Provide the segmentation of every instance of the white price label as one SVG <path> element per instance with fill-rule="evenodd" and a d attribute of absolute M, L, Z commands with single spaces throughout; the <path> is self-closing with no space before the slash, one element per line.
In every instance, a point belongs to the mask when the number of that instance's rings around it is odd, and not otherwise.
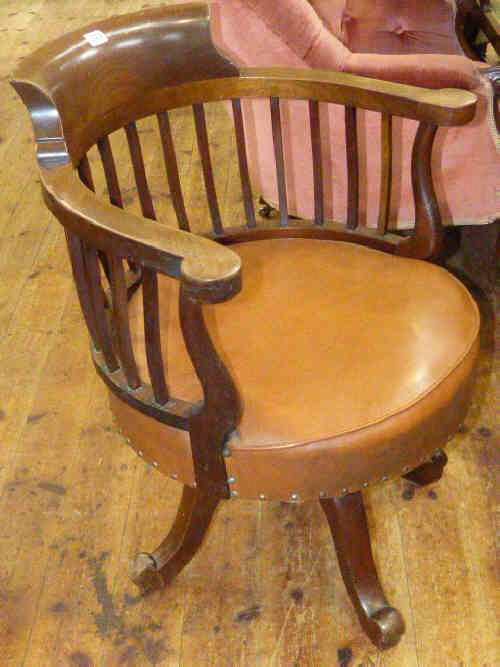
<path fill-rule="evenodd" d="M 94 30 L 94 31 L 84 34 L 85 40 L 92 46 L 98 46 L 107 42 L 108 40 L 107 36 L 102 32 L 98 30 Z"/>

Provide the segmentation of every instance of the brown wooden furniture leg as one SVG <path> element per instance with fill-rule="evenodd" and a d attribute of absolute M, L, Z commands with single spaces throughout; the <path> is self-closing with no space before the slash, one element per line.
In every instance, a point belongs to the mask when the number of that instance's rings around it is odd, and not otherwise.
<path fill-rule="evenodd" d="M 371 641 L 380 649 L 392 647 L 398 642 L 405 629 L 404 621 L 399 611 L 389 605 L 380 584 L 373 559 L 371 548 L 366 515 L 360 491 L 338 498 L 321 499 L 320 503 L 329 523 L 337 554 L 344 582 L 361 624 Z"/>
<path fill-rule="evenodd" d="M 259 198 L 259 204 L 262 208 L 259 208 L 259 215 L 264 218 L 268 218 L 277 217 L 278 213 L 277 209 L 270 204 L 261 196 Z"/>
<path fill-rule="evenodd" d="M 430 459 L 430 461 L 423 464 L 403 476 L 407 480 L 418 486 L 424 486 L 436 482 L 442 477 L 443 470 L 448 460 L 446 454 L 442 451 L 440 449 L 438 453 Z"/>
<path fill-rule="evenodd" d="M 498 247 L 500 236 L 500 219 L 486 225 L 463 225 L 460 230 L 464 272 L 471 281 L 488 295 L 494 294 L 496 287 L 496 275 L 498 255 Z"/>
<path fill-rule="evenodd" d="M 130 563 L 129 574 L 134 583 L 145 593 L 151 590 L 164 587 L 172 580 L 193 557 L 201 544 L 219 500 L 218 496 L 213 493 L 208 493 L 196 488 L 184 486 L 182 496 L 176 518 L 170 531 L 167 536 L 153 553 L 139 553 Z"/>

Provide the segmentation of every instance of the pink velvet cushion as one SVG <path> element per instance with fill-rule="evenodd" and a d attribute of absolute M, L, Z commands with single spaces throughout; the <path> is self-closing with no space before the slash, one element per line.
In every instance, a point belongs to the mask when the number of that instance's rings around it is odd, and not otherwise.
<path fill-rule="evenodd" d="M 342 26 L 341 24 L 346 2 L 345 0 L 308 0 L 309 3 L 313 8 L 327 29 L 335 36 L 343 41 L 342 30 Z"/>
<path fill-rule="evenodd" d="M 294 0 L 287 2 L 285 7 L 282 2 L 277 2 L 258 0 L 244 0 L 240 3 L 228 2 L 228 0 L 213 4 L 230 5 L 244 5 L 262 19 L 271 30 L 282 39 L 284 43 L 290 46 L 299 57 L 306 58 L 309 52 L 313 49 L 323 33 L 330 34 L 327 30 L 311 5 L 305 0 Z"/>
<path fill-rule="evenodd" d="M 456 85 L 475 90 L 479 97 L 478 110 L 474 121 L 465 127 L 440 129 L 433 155 L 433 171 L 442 214 L 445 221 L 457 224 L 471 224 L 490 221 L 500 215 L 496 188 L 499 178 L 498 157 L 486 118 L 491 88 L 480 82 L 473 63 L 463 56 L 426 54 L 409 56 L 353 54 L 325 27 L 306 0 L 220 0 L 212 4 L 212 32 L 216 45 L 237 63 L 246 66 L 308 67 L 340 70 L 406 82 L 425 83 L 433 87 Z M 307 103 L 295 101 L 281 103 L 288 199 L 290 212 L 306 218 L 313 216 L 314 202 Z M 244 109 L 248 154 L 254 189 L 274 204 L 278 202 L 268 100 L 245 101 Z M 337 156 L 345 154 L 345 137 L 343 131 L 343 109 L 332 105 L 322 110 L 322 145 L 325 181 L 325 214 L 328 219 L 346 221 L 346 173 Z M 358 129 L 363 175 L 360 196 L 360 219 L 370 226 L 376 225 L 379 191 L 380 126 L 378 114 L 359 113 Z M 414 218 L 409 159 L 416 122 L 394 119 L 394 187 L 390 216 L 391 226 L 409 227 Z M 277 24 L 270 23 L 275 12 L 282 15 Z M 311 21 L 309 28 L 302 24 Z"/>
<path fill-rule="evenodd" d="M 450 0 L 346 0 L 341 26 L 344 44 L 352 51 L 358 53 L 396 54 L 433 53 L 463 55 L 454 28 L 454 8 Z"/>
<path fill-rule="evenodd" d="M 227 54 L 240 63 L 241 52 L 251 49 L 253 55 L 251 60 L 244 63 L 256 66 L 285 64 L 297 67 L 297 58 L 312 68 L 344 71 L 397 82 L 434 88 L 453 87 L 472 89 L 478 85 L 479 79 L 473 62 L 462 56 L 429 54 L 397 55 L 354 53 L 332 34 L 321 20 L 309 0 L 237 0 L 216 0 L 212 5 L 212 14 L 215 21 L 213 28 L 216 42 L 220 43 Z M 293 53 L 293 62 L 287 62 L 287 53 Z M 275 39 L 265 38 L 268 31 Z M 284 52 L 279 54 L 279 44 Z"/>

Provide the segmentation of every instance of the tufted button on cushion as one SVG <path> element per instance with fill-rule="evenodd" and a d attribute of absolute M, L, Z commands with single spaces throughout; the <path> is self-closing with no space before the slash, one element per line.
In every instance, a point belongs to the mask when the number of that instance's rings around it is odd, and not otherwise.
<path fill-rule="evenodd" d="M 464 286 L 442 268 L 420 261 L 402 258 L 349 243 L 306 239 L 275 239 L 236 244 L 231 247 L 243 258 L 243 291 L 228 302 L 205 308 L 207 325 L 218 350 L 235 379 L 243 402 L 243 418 L 228 443 L 232 455 L 227 459 L 228 473 L 236 478 L 233 487 L 243 497 L 289 498 L 293 492 L 299 500 L 324 492 L 332 496 L 345 488 L 353 490 L 388 475 L 400 474 L 405 466 L 413 467 L 447 440 L 463 419 L 471 387 L 477 349 L 479 318 L 475 304 Z M 160 304 L 169 382 L 173 396 L 192 401 L 201 400 L 202 392 L 186 352 L 178 324 L 176 280 L 160 279 Z M 144 452 L 152 441 L 163 453 L 171 448 L 180 459 L 190 455 L 186 434 L 160 424 L 121 404 L 119 420 Z M 141 299 L 135 298 L 131 306 L 131 327 L 135 343 L 143 346 Z M 141 374 L 147 378 L 145 357 L 138 358 Z M 166 466 L 189 470 L 185 463 L 166 462 Z M 149 455 L 158 460 L 157 452 Z"/>
<path fill-rule="evenodd" d="M 444 0 L 421 0 L 414 2 L 395 0 L 347 0 L 341 22 L 342 41 L 354 53 L 402 54 L 419 53 L 434 53 L 464 55 L 454 32 L 449 30 L 453 23 L 453 4 Z"/>
<path fill-rule="evenodd" d="M 402 24 L 402 22 L 398 22 L 394 27 L 392 31 L 396 34 L 400 36 L 402 36 L 408 33 L 409 31 L 407 26 Z"/>

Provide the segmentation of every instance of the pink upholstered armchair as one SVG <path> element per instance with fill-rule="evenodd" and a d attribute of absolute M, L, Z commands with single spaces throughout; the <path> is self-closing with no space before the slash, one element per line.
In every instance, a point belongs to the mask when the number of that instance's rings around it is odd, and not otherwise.
<path fill-rule="evenodd" d="M 483 65 L 466 58 L 454 31 L 455 7 L 452 0 L 272 0 L 214 0 L 212 7 L 215 40 L 218 46 L 239 65 L 301 67 L 336 70 L 431 88 L 457 87 L 472 90 L 479 98 L 478 110 L 474 121 L 465 127 L 440 129 L 433 155 L 433 171 L 443 222 L 448 225 L 483 226 L 478 236 L 492 271 L 499 223 L 493 224 L 500 216 L 498 188 L 500 180 L 499 141 L 493 118 L 492 84 L 482 72 Z M 300 217 L 313 217 L 314 197 L 312 177 L 310 137 L 307 131 L 307 109 L 305 104 L 291 101 L 283 109 L 285 161 L 289 212 Z M 251 173 L 254 186 L 274 206 L 278 201 L 274 163 L 268 147 L 272 145 L 269 112 L 265 101 L 248 102 L 244 111 Z M 393 119 L 393 193 L 388 221 L 389 228 L 407 228 L 413 225 L 410 166 L 402 157 L 411 153 L 408 149 L 416 131 L 416 123 L 409 120 Z M 327 185 L 325 211 L 327 218 L 343 221 L 346 215 L 346 172 L 336 168 L 335 153 L 345 147 L 344 125 L 334 108 L 328 113 L 325 109 L 321 120 L 324 167 Z M 367 112 L 358 118 L 358 138 L 362 159 L 370 166 L 380 160 L 380 130 L 373 113 Z M 361 163 L 361 173 L 375 174 L 374 178 L 362 181 L 360 187 L 360 220 L 369 226 L 376 226 L 380 185 L 376 169 L 364 170 Z"/>

